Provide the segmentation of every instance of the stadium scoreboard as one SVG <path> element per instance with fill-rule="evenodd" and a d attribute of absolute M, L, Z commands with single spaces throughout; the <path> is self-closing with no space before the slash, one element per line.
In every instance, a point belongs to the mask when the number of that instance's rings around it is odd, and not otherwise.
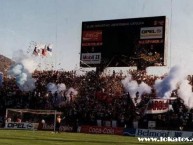
<path fill-rule="evenodd" d="M 166 16 L 158 16 L 156 17 L 148 17 L 140 18 L 124 19 L 110 20 L 92 21 L 82 22 L 81 48 L 80 59 L 80 67 L 97 67 L 101 65 L 105 65 L 105 67 L 125 67 L 141 65 L 152 66 L 157 66 L 157 65 L 161 66 L 165 65 L 164 62 L 165 56 L 164 58 L 165 52 L 165 44 Z"/>

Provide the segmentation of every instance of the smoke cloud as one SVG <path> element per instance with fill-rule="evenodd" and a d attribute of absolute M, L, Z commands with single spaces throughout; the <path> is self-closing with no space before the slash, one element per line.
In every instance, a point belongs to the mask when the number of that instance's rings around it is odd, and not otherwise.
<path fill-rule="evenodd" d="M 180 85 L 178 90 L 177 92 L 179 97 L 184 101 L 184 105 L 189 108 L 191 108 L 189 109 L 193 108 L 193 97 L 192 86 L 190 85 L 188 80 L 184 80 Z"/>
<path fill-rule="evenodd" d="M 61 83 L 57 85 L 57 91 L 60 92 L 67 90 L 66 89 L 66 85 L 63 83 Z"/>
<path fill-rule="evenodd" d="M 58 84 L 56 85 L 55 83 L 51 83 L 51 82 L 47 84 L 47 91 L 51 91 L 52 95 L 53 94 L 56 92 L 60 93 L 61 91 L 65 91 L 66 89 L 66 85 L 63 83 Z"/>
<path fill-rule="evenodd" d="M 15 64 L 11 66 L 8 72 L 9 75 L 13 77 L 15 77 L 17 84 L 20 89 L 20 90 L 25 91 L 31 91 L 35 89 L 35 82 L 36 80 L 32 78 L 32 74 L 35 70 L 37 66 L 37 65 L 33 60 L 33 58 L 31 58 L 24 54 L 25 53 L 21 50 L 14 52 L 13 60 L 15 61 Z"/>
<path fill-rule="evenodd" d="M 152 88 L 145 83 L 143 82 L 142 81 L 139 85 L 138 89 L 139 95 L 140 96 L 143 94 L 150 94 L 152 89 Z"/>
<path fill-rule="evenodd" d="M 162 80 L 159 79 L 155 81 L 155 83 L 154 87 L 156 91 L 157 97 L 163 98 L 167 98 L 166 99 L 170 97 L 173 90 L 177 89 L 178 85 L 181 82 L 186 79 L 187 75 L 188 75 L 188 71 L 180 66 L 175 66 L 173 67 L 172 67 L 168 75 L 169 76 L 167 76 Z"/>
<path fill-rule="evenodd" d="M 47 91 L 50 91 L 53 95 L 56 91 L 57 93 L 57 85 L 54 83 L 48 83 L 47 86 Z"/>
<path fill-rule="evenodd" d="M 126 92 L 129 93 L 132 100 L 134 104 L 142 102 L 141 101 L 141 96 L 144 94 L 149 94 L 151 93 L 151 89 L 153 89 L 145 83 L 143 82 L 142 81 L 139 85 L 137 82 L 138 81 L 132 80 L 132 76 L 130 75 L 128 76 L 123 80 L 122 81 L 123 86 Z M 137 91 L 139 94 L 138 98 L 135 97 L 137 97 L 136 95 Z M 137 99 L 136 102 L 133 100 Z"/>

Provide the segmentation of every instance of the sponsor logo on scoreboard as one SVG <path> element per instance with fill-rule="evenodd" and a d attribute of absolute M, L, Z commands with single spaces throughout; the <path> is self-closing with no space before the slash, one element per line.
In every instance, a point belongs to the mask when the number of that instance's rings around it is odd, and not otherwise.
<path fill-rule="evenodd" d="M 81 58 L 81 60 L 84 62 L 82 63 L 91 64 L 100 64 L 101 60 L 101 53 L 82 53 Z"/>
<path fill-rule="evenodd" d="M 150 39 L 159 38 L 163 38 L 163 27 L 159 26 L 160 27 L 145 27 L 141 28 L 140 33 L 140 39 Z"/>
<path fill-rule="evenodd" d="M 83 37 L 82 38 L 83 42 L 91 42 L 92 41 L 97 42 L 101 42 L 102 40 L 102 31 L 100 30 L 96 30 L 92 31 L 83 31 Z"/>

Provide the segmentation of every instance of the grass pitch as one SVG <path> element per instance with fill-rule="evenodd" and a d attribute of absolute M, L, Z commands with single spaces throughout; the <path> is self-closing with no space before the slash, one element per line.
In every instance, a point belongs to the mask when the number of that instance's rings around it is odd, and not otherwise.
<path fill-rule="evenodd" d="M 161 142 L 158 143 L 154 142 L 139 142 L 136 137 L 121 136 L 113 135 L 99 135 L 93 134 L 73 133 L 56 133 L 45 131 L 35 131 L 15 130 L 0 130 L 0 145 L 139 145 L 146 144 L 146 145 L 150 144 L 155 145 L 155 144 L 162 145 L 170 144 L 175 145 L 182 145 L 189 144 L 193 145 L 193 143 L 187 143 L 183 142 L 179 143 Z"/>

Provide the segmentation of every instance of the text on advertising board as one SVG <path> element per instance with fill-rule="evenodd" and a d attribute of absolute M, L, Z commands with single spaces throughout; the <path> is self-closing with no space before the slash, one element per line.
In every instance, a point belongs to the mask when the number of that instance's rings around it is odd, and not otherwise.
<path fill-rule="evenodd" d="M 30 123 L 22 122 L 21 123 L 15 122 L 9 122 L 11 123 L 6 123 L 5 126 L 5 128 L 14 129 L 32 129 L 33 127 L 34 126 Z"/>
<path fill-rule="evenodd" d="M 99 31 L 96 30 L 94 31 L 83 31 L 83 37 L 82 38 L 84 42 L 87 41 L 87 42 L 90 41 L 102 41 L 102 31 L 97 30 Z"/>
<path fill-rule="evenodd" d="M 91 126 L 81 126 L 81 128 L 80 132 L 85 133 L 101 134 L 113 134 L 122 135 L 123 131 L 123 128 L 117 128 L 109 127 L 105 127 Z"/>
<path fill-rule="evenodd" d="M 140 39 L 151 39 L 158 38 L 162 38 L 163 32 L 163 27 L 143 27 L 142 29 L 141 27 L 140 35 Z"/>
<path fill-rule="evenodd" d="M 82 56 L 81 60 L 88 64 L 99 64 L 101 60 L 101 53 L 82 53 Z"/>

